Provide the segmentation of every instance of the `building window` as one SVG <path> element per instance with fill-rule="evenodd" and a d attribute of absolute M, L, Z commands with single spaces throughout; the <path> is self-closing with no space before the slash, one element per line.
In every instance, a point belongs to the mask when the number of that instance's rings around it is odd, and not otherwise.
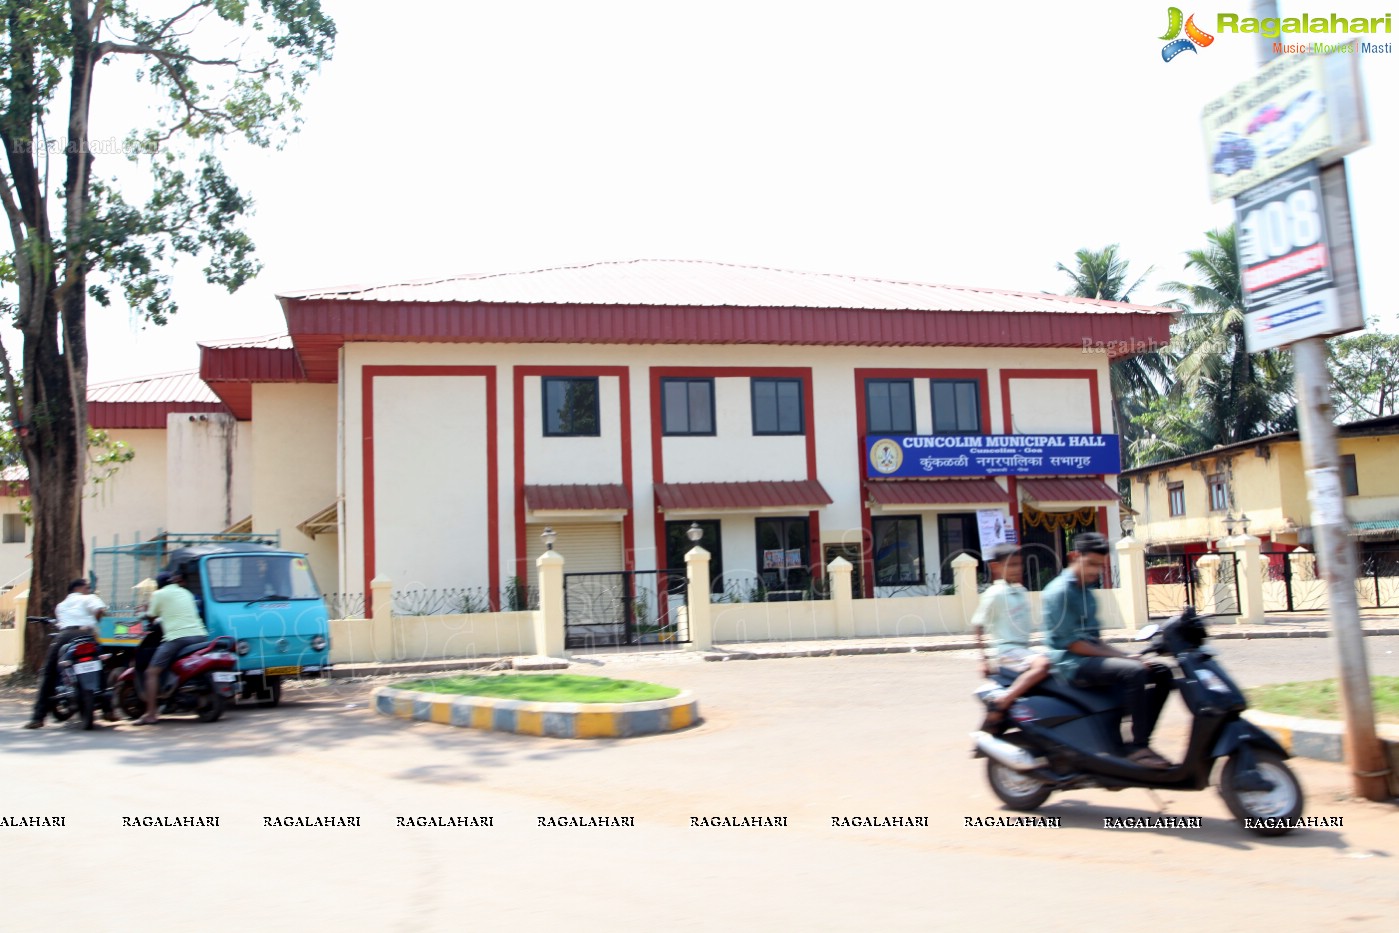
<path fill-rule="evenodd" d="M 769 600 L 800 599 L 804 595 L 809 581 L 808 562 L 809 532 L 807 518 L 762 518 L 756 520 L 757 549 L 760 580 Z"/>
<path fill-rule="evenodd" d="M 939 578 L 943 586 L 951 586 L 954 581 L 952 561 L 962 554 L 967 553 L 980 558 L 978 521 L 975 513 L 942 513 L 937 516 L 940 569 Z"/>
<path fill-rule="evenodd" d="M 23 543 L 26 539 L 26 524 L 24 515 L 20 513 L 6 513 L 3 517 L 3 543 Z"/>
<path fill-rule="evenodd" d="M 1185 500 L 1183 482 L 1168 483 L 1169 513 L 1172 518 L 1185 515 Z"/>
<path fill-rule="evenodd" d="M 872 520 L 873 558 L 876 586 L 900 586 L 919 585 L 924 582 L 922 573 L 923 559 L 920 520 L 916 517 L 877 517 Z"/>
<path fill-rule="evenodd" d="M 1209 501 L 1209 510 L 1213 512 L 1224 511 L 1228 510 L 1228 496 L 1226 480 L 1223 474 L 1215 474 L 1208 477 L 1207 481 Z"/>
<path fill-rule="evenodd" d="M 801 379 L 753 378 L 752 384 L 753 431 L 754 435 L 798 435 L 804 433 L 804 420 Z"/>
<path fill-rule="evenodd" d="M 663 434 L 668 435 L 688 435 L 711 436 L 715 435 L 714 379 L 662 378 L 661 383 L 663 418 Z"/>
<path fill-rule="evenodd" d="M 1355 454 L 1348 454 L 1339 456 L 1339 473 L 1344 496 L 1359 496 L 1356 458 Z"/>
<path fill-rule="evenodd" d="M 873 434 L 914 434 L 915 429 L 912 380 L 884 379 L 870 379 L 865 382 L 867 432 Z"/>
<path fill-rule="evenodd" d="M 594 377 L 543 377 L 543 419 L 545 436 L 600 436 L 598 379 Z"/>
<path fill-rule="evenodd" d="M 982 428 L 979 395 L 979 385 L 976 380 L 958 379 L 932 379 L 933 434 L 983 434 Z"/>

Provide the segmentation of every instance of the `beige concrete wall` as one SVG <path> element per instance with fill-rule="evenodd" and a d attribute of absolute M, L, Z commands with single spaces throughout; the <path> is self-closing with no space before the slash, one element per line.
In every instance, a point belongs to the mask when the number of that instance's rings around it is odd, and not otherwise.
<path fill-rule="evenodd" d="M 167 483 L 165 490 L 165 526 L 168 531 L 197 533 L 218 532 L 251 513 L 251 424 L 238 422 L 230 415 L 216 413 L 202 414 L 168 414 L 166 432 Z"/>
<path fill-rule="evenodd" d="M 166 521 L 168 476 L 166 433 L 164 429 L 109 430 L 111 438 L 127 444 L 133 453 L 133 459 L 121 465 L 114 474 L 99 484 L 87 484 L 83 506 L 83 527 L 86 547 L 91 547 L 94 541 L 98 547 L 132 543 L 138 534 L 143 541 L 170 527 Z"/>
<path fill-rule="evenodd" d="M 0 587 L 13 586 L 19 589 L 27 589 L 27 582 L 30 569 L 30 553 L 33 537 L 33 526 L 25 522 L 23 528 L 24 540 L 8 543 L 0 542 Z M 24 514 L 21 509 L 22 496 L 0 496 L 0 515 L 18 516 L 13 520 L 17 523 L 23 521 Z"/>
<path fill-rule="evenodd" d="M 836 634 L 836 622 L 834 609 L 830 600 L 814 600 L 770 603 L 731 603 L 713 604 L 712 611 L 713 642 L 748 642 L 809 640 L 834 638 Z"/>
<path fill-rule="evenodd" d="M 959 596 L 951 595 L 877 599 L 856 599 L 852 601 L 854 633 L 857 637 L 891 637 L 957 634 L 968 631 L 968 626 Z"/>
<path fill-rule="evenodd" d="M 18 623 L 12 628 L 0 628 L 0 667 L 19 666 L 21 659 L 21 630 Z"/>
<path fill-rule="evenodd" d="M 665 437 L 663 451 L 667 482 L 714 481 L 714 464 L 716 459 L 732 465 L 733 480 L 806 480 L 805 437 L 800 435 L 754 436 L 752 426 L 751 378 L 745 377 L 715 378 L 715 403 L 716 437 Z M 771 365 L 800 365 L 775 362 Z M 650 425 L 644 437 L 649 437 Z"/>
<path fill-rule="evenodd" d="M 337 388 L 333 385 L 299 384 L 269 384 L 252 386 L 257 443 L 250 445 L 252 460 L 251 509 L 254 532 L 280 531 L 282 547 L 306 553 L 320 588 L 326 592 L 339 592 L 338 534 L 321 534 L 313 539 L 299 530 L 296 526 L 336 501 L 337 439 Z"/>
<path fill-rule="evenodd" d="M 622 470 L 619 436 L 621 428 L 619 378 L 610 375 L 598 378 L 599 437 L 545 437 L 544 432 L 542 398 L 542 376 L 529 376 L 524 379 L 524 428 L 527 471 L 526 484 L 613 484 L 621 482 Z"/>
<path fill-rule="evenodd" d="M 1014 422 L 1013 433 L 1093 433 L 1092 398 L 1089 379 L 1028 379 L 1016 378 L 1009 381 Z M 1109 434 L 1112 430 L 1111 407 L 1106 407 L 1101 413 L 1101 431 Z M 1105 374 L 1099 374 L 1099 383 L 1104 382 Z"/>
<path fill-rule="evenodd" d="M 330 661 L 334 664 L 529 655 L 535 653 L 533 624 L 535 612 L 516 612 L 434 616 L 395 616 L 392 621 L 392 646 L 388 657 L 380 657 L 374 648 L 373 620 L 331 620 L 331 646 Z"/>

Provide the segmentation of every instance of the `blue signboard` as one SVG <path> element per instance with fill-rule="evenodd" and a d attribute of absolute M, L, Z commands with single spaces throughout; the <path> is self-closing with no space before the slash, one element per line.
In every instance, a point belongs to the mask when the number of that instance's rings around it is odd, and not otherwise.
<path fill-rule="evenodd" d="M 1003 475 L 1050 476 L 1117 474 L 1120 469 L 1119 438 L 1111 434 L 1057 434 L 1047 435 L 1014 434 L 1010 435 L 874 435 L 865 437 L 867 478 L 981 477 Z"/>

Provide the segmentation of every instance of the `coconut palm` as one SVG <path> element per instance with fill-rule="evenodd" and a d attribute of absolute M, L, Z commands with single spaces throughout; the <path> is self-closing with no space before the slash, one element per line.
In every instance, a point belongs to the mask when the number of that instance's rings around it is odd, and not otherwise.
<path fill-rule="evenodd" d="M 1114 418 L 1123 453 L 1124 469 L 1133 466 L 1131 451 L 1135 449 L 1141 429 L 1133 422 L 1133 418 L 1144 412 L 1159 395 L 1170 374 L 1170 361 L 1160 352 L 1148 352 L 1117 359 L 1109 365 Z M 1098 300 L 1128 302 L 1131 295 L 1153 270 L 1149 268 L 1129 284 L 1129 262 L 1119 255 L 1117 243 L 1096 251 L 1082 247 L 1075 254 L 1074 265 L 1057 264 L 1057 270 L 1067 275 L 1073 283 L 1067 295 Z"/>
<path fill-rule="evenodd" d="M 1273 350 L 1251 355 L 1245 346 L 1242 284 L 1237 257 L 1235 227 L 1207 232 L 1205 248 L 1187 251 L 1185 268 L 1196 273 L 1197 283 L 1169 282 L 1162 285 L 1163 290 L 1182 296 L 1181 305 L 1188 309 L 1175 323 L 1171 355 L 1175 357 L 1173 394 L 1199 413 L 1199 424 L 1208 446 L 1228 444 L 1296 427 L 1296 404 L 1291 392 L 1292 375 L 1289 355 Z"/>

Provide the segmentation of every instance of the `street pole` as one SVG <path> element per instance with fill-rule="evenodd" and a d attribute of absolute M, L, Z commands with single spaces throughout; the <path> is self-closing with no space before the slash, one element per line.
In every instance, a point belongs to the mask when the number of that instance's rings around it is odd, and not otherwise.
<path fill-rule="evenodd" d="M 1292 344 L 1300 436 L 1310 504 L 1314 552 L 1327 584 L 1332 630 L 1340 668 L 1340 696 L 1345 729 L 1346 758 L 1352 770 L 1353 793 L 1373 801 L 1389 800 L 1387 761 L 1375 727 L 1373 697 L 1356 592 L 1356 556 L 1340 484 L 1338 443 L 1324 340 L 1314 336 Z M 1255 0 L 1255 14 L 1261 18 L 1278 17 L 1276 0 Z M 1271 42 L 1260 35 L 1258 46 L 1259 66 L 1274 58 Z"/>

